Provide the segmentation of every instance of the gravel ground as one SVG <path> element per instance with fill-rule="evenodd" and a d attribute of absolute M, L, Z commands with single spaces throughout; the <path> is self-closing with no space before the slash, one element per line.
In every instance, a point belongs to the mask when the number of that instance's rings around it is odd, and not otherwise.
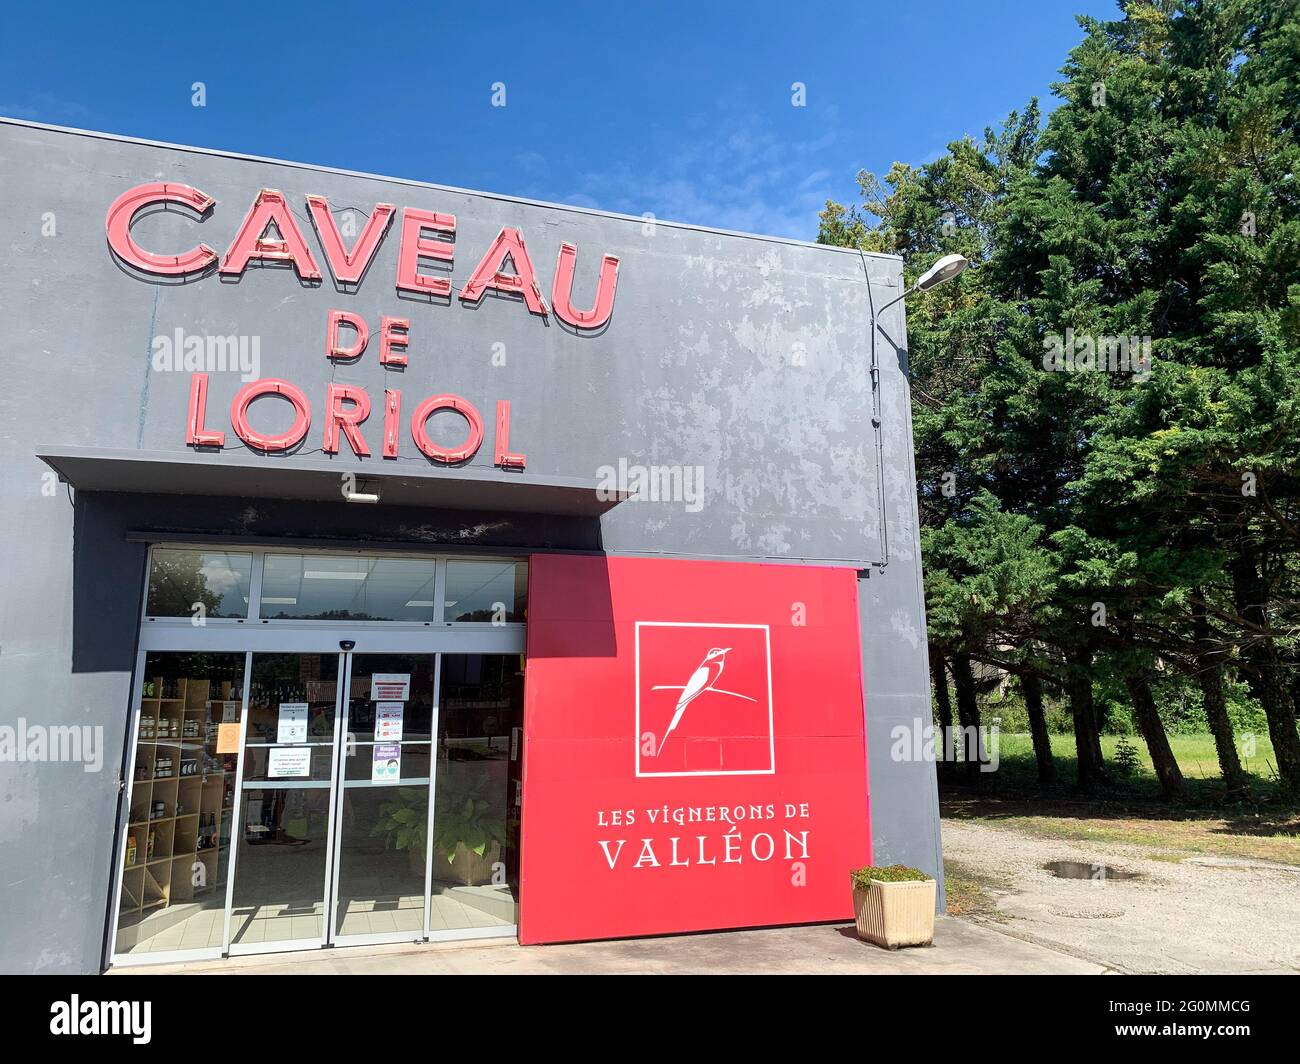
<path fill-rule="evenodd" d="M 951 872 L 979 882 L 990 900 L 990 909 L 967 916 L 1023 939 L 1045 944 L 1125 973 L 1300 973 L 1300 867 L 1114 843 L 1043 838 L 965 820 L 943 821 L 944 854 Z M 1139 873 L 1136 879 L 1071 880 L 1056 877 L 1041 867 L 1050 861 L 1076 861 Z"/>

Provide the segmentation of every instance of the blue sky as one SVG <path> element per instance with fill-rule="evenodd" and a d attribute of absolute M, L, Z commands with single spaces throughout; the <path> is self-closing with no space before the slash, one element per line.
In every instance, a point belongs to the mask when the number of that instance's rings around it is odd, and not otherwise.
<path fill-rule="evenodd" d="M 70 3 L 9 6 L 0 37 L 0 115 L 300 161 L 712 226 L 813 240 L 824 200 L 852 201 L 861 167 L 883 174 L 895 160 L 923 163 L 965 132 L 975 135 L 1036 94 L 1049 107 L 1049 87 L 1079 34 L 1075 13 L 1115 18 L 1115 0 L 931 0 L 927 3 L 609 2 L 526 0 L 505 6 L 419 2 L 209 4 Z M 206 107 L 191 106 L 191 84 L 206 86 Z M 806 107 L 792 106 L 793 83 L 806 85 Z M 492 106 L 493 84 L 505 84 L 505 107 Z"/>

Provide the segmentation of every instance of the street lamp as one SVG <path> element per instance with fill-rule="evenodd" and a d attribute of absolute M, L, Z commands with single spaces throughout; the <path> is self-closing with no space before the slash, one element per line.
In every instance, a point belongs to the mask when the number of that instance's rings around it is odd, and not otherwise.
<path fill-rule="evenodd" d="M 889 557 L 888 521 L 884 498 L 884 450 L 881 430 L 882 418 L 879 366 L 877 360 L 876 339 L 879 317 L 885 311 L 915 291 L 927 291 L 959 275 L 970 265 L 969 260 L 960 254 L 950 254 L 942 257 L 926 270 L 911 288 L 877 310 L 871 309 L 870 374 L 873 401 L 872 422 L 876 438 L 879 518 L 882 554 L 881 569 L 888 565 Z M 868 299 L 871 295 L 869 273 L 867 279 Z"/>
<path fill-rule="evenodd" d="M 959 275 L 970 265 L 969 260 L 959 254 L 950 254 L 942 257 L 923 273 L 913 286 L 898 297 L 881 308 L 877 313 L 881 313 L 915 291 L 927 291 Z"/>

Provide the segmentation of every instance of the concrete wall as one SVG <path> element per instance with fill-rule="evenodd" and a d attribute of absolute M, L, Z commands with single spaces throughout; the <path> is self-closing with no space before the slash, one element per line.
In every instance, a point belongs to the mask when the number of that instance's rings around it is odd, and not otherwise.
<path fill-rule="evenodd" d="M 901 303 L 882 317 L 880 393 L 873 397 L 869 369 L 869 313 L 901 292 L 898 259 L 603 214 L 315 168 L 0 121 L 0 451 L 8 481 L 0 532 L 0 725 L 27 720 L 102 726 L 108 747 L 103 772 L 87 773 L 77 764 L 0 763 L 0 970 L 74 972 L 100 968 L 144 557 L 136 532 L 228 534 L 487 548 L 548 548 L 851 565 L 866 572 L 860 583 L 874 834 L 878 858 L 940 870 L 934 765 L 889 761 L 889 728 L 930 717 Z M 284 378 L 304 389 L 316 415 L 306 442 L 291 456 L 257 457 L 232 434 L 225 410 L 242 382 L 237 372 L 211 373 L 208 425 L 227 431 L 227 448 L 210 461 L 319 461 L 325 388 L 330 380 L 364 386 L 376 405 L 365 434 L 377 456 L 383 387 L 401 387 L 407 415 L 424 395 L 452 391 L 474 402 L 488 423 L 488 439 L 469 467 L 492 468 L 491 418 L 498 398 L 512 401 L 512 448 L 529 456 L 522 477 L 595 479 L 603 465 L 703 466 L 706 490 L 698 513 L 684 503 L 622 503 L 598 520 L 314 503 L 74 492 L 53 482 L 35 453 L 40 447 L 79 446 L 182 452 L 190 372 L 155 369 L 153 340 L 181 328 L 188 334 L 257 337 L 263 375 Z M 309 192 L 366 212 L 380 201 L 457 215 L 456 291 L 503 224 L 521 228 L 548 301 L 561 239 L 580 250 L 574 304 L 589 306 L 601 253 L 622 260 L 614 316 L 591 336 L 528 313 L 518 299 L 486 296 L 477 307 L 400 298 L 394 287 L 400 217 L 355 292 L 337 290 L 304 205 Z M 252 268 L 235 284 L 211 275 L 183 284 L 153 283 L 121 267 L 105 245 L 104 216 L 110 202 L 133 184 L 162 180 L 193 184 L 218 201 L 202 225 L 171 210 L 140 218 L 133 234 L 153 251 L 182 250 L 201 240 L 224 253 L 260 187 L 284 191 L 326 280 L 312 287 L 284 267 Z M 324 358 L 326 315 L 332 309 L 411 319 L 409 365 L 401 372 L 379 366 L 377 337 L 359 363 L 337 366 Z M 403 429 L 400 472 L 438 477 Z M 355 458 L 346 445 L 334 462 L 363 476 L 383 460 Z M 265 401 L 254 408 L 254 420 L 269 431 L 279 425 Z M 435 417 L 430 429 L 450 442 L 463 428 Z M 883 463 L 878 460 L 874 408 L 879 407 Z"/>

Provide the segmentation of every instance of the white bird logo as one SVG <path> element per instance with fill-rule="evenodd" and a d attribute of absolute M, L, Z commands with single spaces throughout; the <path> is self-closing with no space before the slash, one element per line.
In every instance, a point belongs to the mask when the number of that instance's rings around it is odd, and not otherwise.
<path fill-rule="evenodd" d="M 678 725 L 688 705 L 705 692 L 727 695 L 753 702 L 758 700 L 735 692 L 720 689 L 715 686 L 722 674 L 725 663 L 725 656 L 733 648 L 711 648 L 685 685 L 654 685 L 651 690 L 681 690 L 672 719 L 660 742 L 656 757 L 661 754 L 665 742 Z"/>

